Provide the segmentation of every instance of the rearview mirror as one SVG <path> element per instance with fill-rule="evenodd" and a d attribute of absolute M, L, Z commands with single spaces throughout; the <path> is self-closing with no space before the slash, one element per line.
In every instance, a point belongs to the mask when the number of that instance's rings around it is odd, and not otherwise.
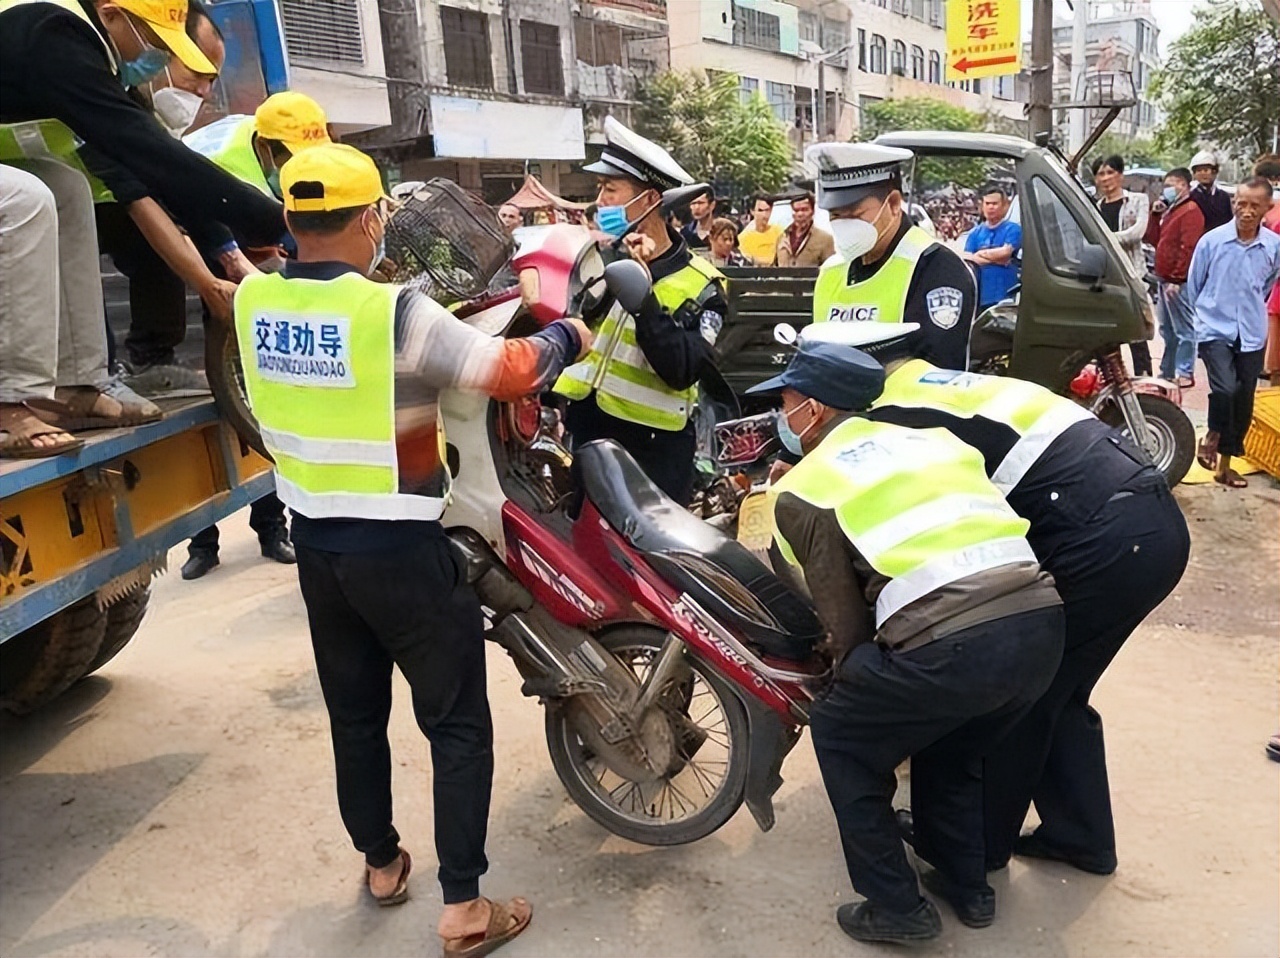
<path fill-rule="evenodd" d="M 634 260 L 627 259 L 612 263 L 605 267 L 604 277 L 607 288 L 626 312 L 633 314 L 638 313 L 652 289 L 652 283 L 646 269 Z"/>
<path fill-rule="evenodd" d="M 1089 283 L 1094 290 L 1100 288 L 1101 281 L 1107 274 L 1108 259 L 1105 251 L 1102 246 L 1094 244 L 1085 244 L 1080 253 L 1076 274 L 1081 281 Z"/>
<path fill-rule="evenodd" d="M 662 209 L 666 212 L 688 205 L 695 199 L 703 195 L 714 196 L 711 186 L 705 183 L 696 183 L 691 185 L 678 187 L 662 192 Z"/>

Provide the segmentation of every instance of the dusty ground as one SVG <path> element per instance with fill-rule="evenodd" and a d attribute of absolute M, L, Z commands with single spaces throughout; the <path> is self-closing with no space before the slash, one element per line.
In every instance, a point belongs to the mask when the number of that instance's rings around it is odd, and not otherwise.
<path fill-rule="evenodd" d="M 292 570 L 261 560 L 242 516 L 224 524 L 223 566 L 201 582 L 184 583 L 173 572 L 156 583 L 153 609 L 134 643 L 112 664 L 39 715 L 0 722 L 0 955 L 401 955 L 433 953 L 439 904 L 433 876 L 428 757 L 401 693 L 393 719 L 399 826 L 419 865 L 410 904 L 380 911 L 361 895 L 359 857 L 348 847 L 335 810 L 325 718 L 313 674 L 303 611 Z M 1122 862 L 1114 878 L 1094 878 L 1054 865 L 1015 865 L 995 878 L 1001 914 L 991 930 L 968 931 L 945 912 L 946 936 L 927 951 L 938 955 L 1277 955 L 1278 923 L 1278 773 L 1262 747 L 1277 725 L 1279 490 L 1260 476 L 1243 495 L 1210 485 L 1178 491 L 1194 532 L 1192 565 L 1181 587 L 1126 646 L 1094 696 L 1106 719 Z M 881 953 L 848 940 L 832 921 L 835 905 L 851 896 L 810 745 L 804 739 L 787 762 L 775 830 L 760 834 L 744 810 L 718 834 L 694 846 L 653 851 L 608 836 L 568 802 L 546 758 L 538 706 L 520 697 L 514 668 L 491 648 L 491 691 L 497 730 L 497 770 L 490 843 L 492 895 L 526 893 L 536 902 L 535 925 L 508 955 L 844 955 Z"/>

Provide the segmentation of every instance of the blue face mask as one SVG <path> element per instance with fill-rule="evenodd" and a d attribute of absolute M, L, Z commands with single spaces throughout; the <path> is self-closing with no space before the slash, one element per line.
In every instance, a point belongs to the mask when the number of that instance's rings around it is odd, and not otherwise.
<path fill-rule="evenodd" d="M 597 226 L 600 231 L 616 238 L 624 235 L 629 222 L 626 213 L 626 206 L 604 206 L 597 209 L 596 219 Z"/>
<path fill-rule="evenodd" d="M 1162 194 L 1162 198 L 1166 204 L 1172 205 L 1178 198 L 1178 191 L 1173 187 L 1167 186 L 1163 188 Z"/>
<path fill-rule="evenodd" d="M 803 457 L 804 453 L 802 445 L 802 434 L 796 433 L 791 427 L 784 411 L 780 409 L 777 414 L 777 432 L 780 440 L 785 448 L 794 455 Z M 810 428 L 806 427 L 805 432 Z"/>
<path fill-rule="evenodd" d="M 169 61 L 169 53 L 149 46 L 135 59 L 122 63 L 119 68 L 119 80 L 125 88 L 134 88 L 146 83 L 157 76 L 166 69 Z"/>

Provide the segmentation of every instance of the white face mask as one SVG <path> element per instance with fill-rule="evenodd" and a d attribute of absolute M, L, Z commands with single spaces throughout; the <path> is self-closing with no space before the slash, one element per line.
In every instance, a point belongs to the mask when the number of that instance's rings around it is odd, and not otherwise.
<path fill-rule="evenodd" d="M 879 231 L 876 225 L 887 204 L 887 199 L 871 222 L 861 219 L 838 218 L 830 220 L 830 227 L 836 248 L 842 257 L 851 261 L 863 256 L 874 248 L 880 237 Z"/>
<path fill-rule="evenodd" d="M 204 101 L 200 95 L 170 86 L 154 92 L 152 99 L 153 111 L 158 120 L 173 137 L 180 138 L 193 123 Z"/>

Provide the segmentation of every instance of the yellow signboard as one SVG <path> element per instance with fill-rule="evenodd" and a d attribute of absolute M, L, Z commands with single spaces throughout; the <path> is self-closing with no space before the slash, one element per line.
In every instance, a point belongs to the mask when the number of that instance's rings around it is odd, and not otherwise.
<path fill-rule="evenodd" d="M 1022 49 L 1019 0 L 946 0 L 946 36 L 947 42 L 946 81 L 957 81 L 1018 73 L 1021 69 Z"/>

